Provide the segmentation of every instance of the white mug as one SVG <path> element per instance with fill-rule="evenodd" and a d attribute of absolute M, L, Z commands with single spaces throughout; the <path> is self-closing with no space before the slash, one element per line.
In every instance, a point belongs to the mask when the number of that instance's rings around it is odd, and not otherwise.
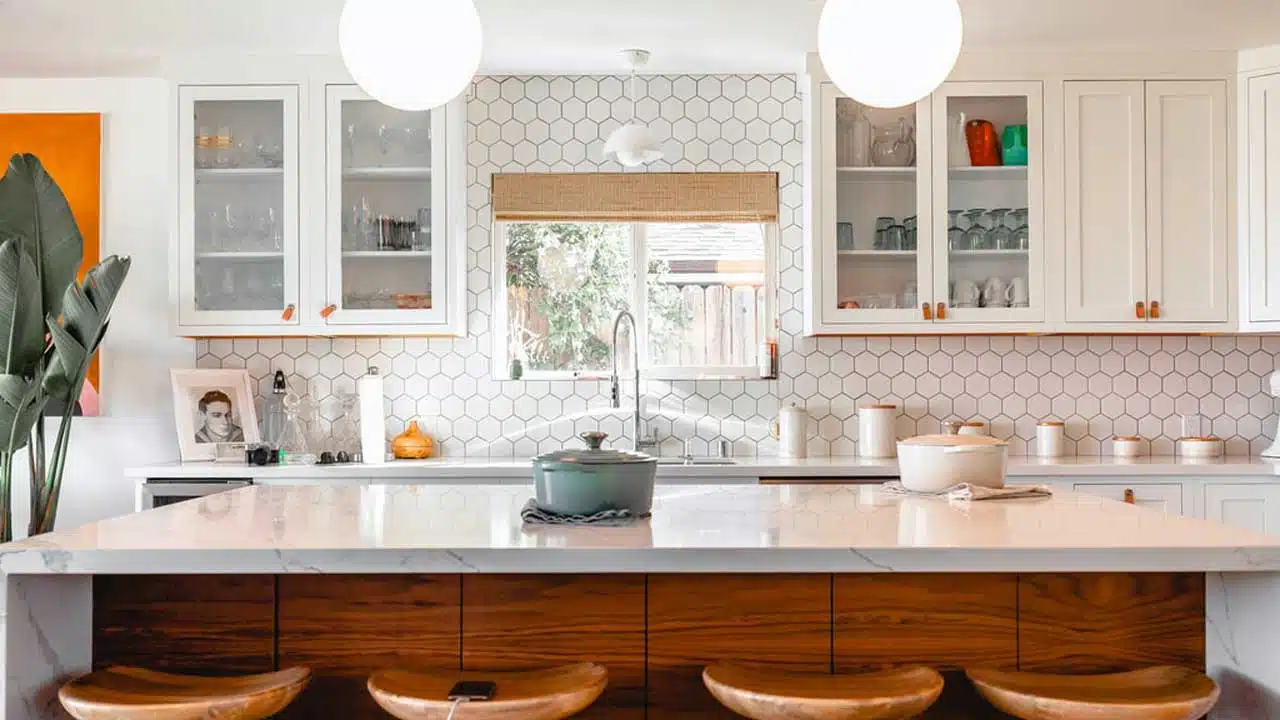
<path fill-rule="evenodd" d="M 981 298 L 981 290 L 974 282 L 966 280 L 962 280 L 955 283 L 953 302 L 956 306 L 975 307 Z"/>
<path fill-rule="evenodd" d="M 1001 277 L 991 277 L 986 283 L 982 292 L 983 306 L 991 308 L 1008 307 L 1010 303 L 1010 286 Z"/>
<path fill-rule="evenodd" d="M 1023 307 L 1029 305 L 1029 290 L 1027 278 L 1020 276 L 1013 278 L 1010 286 L 1009 297 L 1013 306 L 1018 307 Z"/>

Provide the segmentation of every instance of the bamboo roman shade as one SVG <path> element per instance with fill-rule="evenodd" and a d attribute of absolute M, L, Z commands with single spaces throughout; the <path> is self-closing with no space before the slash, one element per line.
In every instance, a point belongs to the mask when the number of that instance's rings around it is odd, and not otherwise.
<path fill-rule="evenodd" d="M 494 174 L 492 181 L 492 204 L 495 220 L 513 222 L 659 222 L 682 223 L 731 222 L 776 222 L 779 214 L 778 178 L 776 173 L 576 173 L 554 174 Z"/>

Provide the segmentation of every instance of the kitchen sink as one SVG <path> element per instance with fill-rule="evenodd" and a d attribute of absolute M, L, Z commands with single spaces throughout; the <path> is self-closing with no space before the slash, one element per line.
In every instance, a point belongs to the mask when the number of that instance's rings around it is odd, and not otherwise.
<path fill-rule="evenodd" d="M 710 457 L 661 457 L 656 460 L 659 465 L 710 466 L 732 466 L 738 464 L 736 460 L 728 458 Z"/>

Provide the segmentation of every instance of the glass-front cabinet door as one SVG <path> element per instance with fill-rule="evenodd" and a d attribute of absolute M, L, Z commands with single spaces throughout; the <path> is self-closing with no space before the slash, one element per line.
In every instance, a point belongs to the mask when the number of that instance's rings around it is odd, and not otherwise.
<path fill-rule="evenodd" d="M 179 92 L 179 326 L 212 326 L 265 327 L 298 325 L 299 319 L 298 109 L 299 95 L 297 86 L 183 86 Z"/>
<path fill-rule="evenodd" d="M 983 83 L 946 83 L 933 96 L 933 145 L 937 152 L 933 170 L 934 204 L 934 299 L 946 305 L 936 314 L 939 322 L 971 323 L 1036 322 L 1045 321 L 1042 85 L 1038 82 Z"/>
<path fill-rule="evenodd" d="M 331 85 L 326 87 L 327 198 L 326 283 L 327 303 L 320 312 L 328 325 L 413 325 L 426 329 L 447 323 L 446 292 L 449 244 L 446 237 L 446 120 L 445 111 L 407 112 L 394 109 L 371 99 L 355 86 Z"/>
<path fill-rule="evenodd" d="M 929 166 L 931 162 L 929 98 L 900 109 L 869 108 L 841 95 L 832 83 L 822 84 L 821 188 L 822 228 L 817 277 L 821 277 L 820 315 L 826 324 L 917 323 L 933 320 L 931 235 L 933 228 Z"/>

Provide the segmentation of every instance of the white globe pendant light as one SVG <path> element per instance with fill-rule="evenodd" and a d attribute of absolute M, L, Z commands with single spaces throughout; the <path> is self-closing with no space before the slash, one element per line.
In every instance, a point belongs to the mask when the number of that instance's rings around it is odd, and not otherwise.
<path fill-rule="evenodd" d="M 819 21 L 818 36 L 819 54 L 828 76 L 843 93 L 865 105 L 884 108 L 902 107 L 920 100 L 937 89 L 950 73 L 959 55 L 963 36 L 963 22 L 957 0 L 827 0 Z"/>
<path fill-rule="evenodd" d="M 480 19 L 473 0 L 347 0 L 339 20 L 339 46 L 346 67 L 358 85 L 377 101 L 402 110 L 421 111 L 445 105 L 464 91 L 475 75 L 481 59 L 482 33 Z"/>
<path fill-rule="evenodd" d="M 627 50 L 622 53 L 631 68 L 631 73 L 628 94 L 632 105 L 630 122 L 614 130 L 607 140 L 603 151 L 607 160 L 611 155 L 624 167 L 636 167 L 659 160 L 663 157 L 663 152 L 657 139 L 648 126 L 638 121 L 636 114 L 635 82 L 637 70 L 647 64 L 649 53 L 643 50 Z"/>

